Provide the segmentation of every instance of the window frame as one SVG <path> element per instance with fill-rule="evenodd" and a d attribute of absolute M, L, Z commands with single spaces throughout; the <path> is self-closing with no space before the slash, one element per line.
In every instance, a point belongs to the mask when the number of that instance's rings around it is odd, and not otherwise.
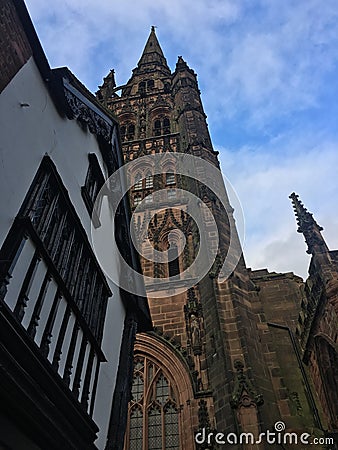
<path fill-rule="evenodd" d="M 134 360 L 133 387 L 135 380 L 142 380 L 143 394 L 134 399 L 133 395 L 129 405 L 125 444 L 125 449 L 134 450 L 141 448 L 148 450 L 178 450 L 181 448 L 180 444 L 180 410 L 177 396 L 177 385 L 171 378 L 163 367 L 162 367 L 150 357 L 143 355 L 137 355 Z M 149 419 L 151 411 L 158 411 L 157 417 L 160 416 L 160 425 L 156 419 L 154 425 L 160 426 L 161 432 L 153 435 L 149 432 L 149 427 L 151 420 Z M 139 434 L 132 435 L 133 430 L 139 430 L 140 426 L 133 426 L 133 413 L 138 410 L 142 413 L 138 419 L 142 418 L 142 441 Z M 166 431 L 167 426 L 178 431 L 174 436 L 176 440 L 173 445 L 168 445 L 168 441 Z M 137 386 L 134 392 L 140 393 L 140 386 Z M 159 398 L 157 394 L 160 390 L 162 394 Z"/>
<path fill-rule="evenodd" d="M 103 174 L 97 157 L 95 153 L 89 153 L 88 156 L 89 164 L 85 180 L 85 184 L 81 188 L 81 194 L 87 210 L 95 228 L 98 228 L 101 224 L 99 218 L 102 201 L 102 197 L 101 195 L 97 201 L 97 197 L 101 189 L 105 182 L 105 179 Z"/>

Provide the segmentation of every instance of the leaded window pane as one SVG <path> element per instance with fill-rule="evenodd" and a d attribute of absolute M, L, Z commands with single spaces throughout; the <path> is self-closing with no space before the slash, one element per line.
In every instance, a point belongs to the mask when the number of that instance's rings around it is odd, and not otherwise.
<path fill-rule="evenodd" d="M 162 421 L 161 412 L 159 408 L 154 407 L 149 410 L 148 415 L 148 448 L 152 450 L 162 450 Z"/>
<path fill-rule="evenodd" d="M 134 362 L 134 375 L 132 389 L 132 400 L 129 411 L 129 428 L 127 432 L 128 437 L 126 450 L 143 450 L 143 448 L 150 450 L 180 450 L 179 425 L 179 414 L 169 381 L 164 374 L 154 362 L 145 357 L 137 356 Z"/>
<path fill-rule="evenodd" d="M 134 371 L 139 371 L 143 369 L 143 364 L 144 366 L 143 360 L 137 359 L 136 359 L 134 363 Z"/>
<path fill-rule="evenodd" d="M 137 374 L 134 379 L 133 381 L 132 388 L 132 399 L 137 402 L 141 399 L 143 395 L 144 385 L 143 380 L 139 374 Z"/>
<path fill-rule="evenodd" d="M 165 415 L 164 419 L 165 425 L 165 450 L 179 450 L 179 436 L 178 417 L 178 413 L 174 406 L 171 404 L 165 408 Z"/>
<path fill-rule="evenodd" d="M 130 431 L 129 446 L 129 450 L 142 450 L 143 434 L 143 417 L 142 412 L 139 407 L 132 410 L 130 417 Z"/>
<path fill-rule="evenodd" d="M 160 404 L 164 404 L 167 400 L 169 396 L 169 389 L 168 382 L 162 373 L 156 383 L 156 399 Z"/>

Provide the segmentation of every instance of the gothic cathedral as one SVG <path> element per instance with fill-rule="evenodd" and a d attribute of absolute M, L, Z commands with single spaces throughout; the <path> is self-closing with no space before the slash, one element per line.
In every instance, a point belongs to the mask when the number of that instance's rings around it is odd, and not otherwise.
<path fill-rule="evenodd" d="M 277 430 L 276 423 L 282 423 L 287 431 L 301 434 L 306 431 L 313 436 L 333 435 L 338 429 L 337 342 L 338 252 L 329 251 L 320 232 L 320 228 L 294 193 L 292 197 L 300 231 L 304 234 L 312 259 L 307 283 L 292 273 L 277 273 L 247 268 L 241 252 L 231 207 L 221 178 L 210 175 L 219 169 L 218 153 L 213 149 L 194 71 L 179 56 L 174 73 L 169 69 L 153 27 L 142 55 L 128 82 L 122 86 L 116 86 L 112 70 L 97 93 L 98 99 L 118 117 L 125 164 L 132 162 L 129 193 L 135 231 L 142 248 L 141 261 L 155 331 L 138 334 L 135 343 L 132 394 L 129 406 L 124 444 L 125 450 L 185 450 L 218 448 L 216 433 L 233 434 L 233 448 L 258 449 L 286 447 L 254 441 L 238 442 L 234 438 L 242 433 L 251 433 L 256 437 L 262 432 Z M 203 245 L 210 269 L 202 276 L 190 268 Z M 190 173 L 179 169 L 174 155 L 189 155 L 193 162 Z M 192 193 L 198 200 L 195 205 L 201 224 L 193 217 L 191 203 L 186 193 Z M 224 201 L 218 200 L 216 183 L 221 184 Z M 167 262 L 153 257 L 154 253 L 168 255 Z M 302 448 L 291 443 L 287 448 Z M 161 169 L 155 167 L 159 160 Z"/>

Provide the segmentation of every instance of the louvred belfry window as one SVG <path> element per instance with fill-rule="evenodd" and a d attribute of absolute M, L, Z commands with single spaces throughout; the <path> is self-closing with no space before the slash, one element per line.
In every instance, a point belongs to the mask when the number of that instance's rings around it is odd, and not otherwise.
<path fill-rule="evenodd" d="M 159 118 L 155 119 L 154 124 L 154 128 L 153 130 L 154 136 L 158 136 L 163 135 L 170 134 L 171 128 L 170 123 L 170 119 L 167 117 L 161 117 L 163 118 Z"/>
<path fill-rule="evenodd" d="M 129 415 L 126 435 L 125 450 L 180 450 L 179 427 L 179 410 L 176 401 L 176 387 L 162 368 L 149 358 L 141 356 L 137 356 L 134 363 L 134 370 L 132 390 L 132 399 L 129 406 Z"/>
<path fill-rule="evenodd" d="M 131 122 L 127 122 L 120 126 L 120 133 L 122 142 L 132 140 L 135 138 L 135 124 Z"/>
<path fill-rule="evenodd" d="M 145 179 L 145 188 L 148 189 L 152 188 L 153 186 L 153 179 L 152 174 L 148 172 Z"/>

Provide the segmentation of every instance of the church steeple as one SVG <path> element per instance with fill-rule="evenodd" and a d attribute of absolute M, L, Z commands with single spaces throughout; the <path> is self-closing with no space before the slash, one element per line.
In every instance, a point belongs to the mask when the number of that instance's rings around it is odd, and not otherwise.
<path fill-rule="evenodd" d="M 292 201 L 297 221 L 298 227 L 298 232 L 303 234 L 308 247 L 307 253 L 314 255 L 318 253 L 325 253 L 329 250 L 323 237 L 321 233 L 323 229 L 320 225 L 317 224 L 311 213 L 307 211 L 307 210 L 299 199 L 299 196 L 293 192 L 289 197 Z"/>
<path fill-rule="evenodd" d="M 170 74 L 170 70 L 167 64 L 167 62 L 157 38 L 155 31 L 155 26 L 151 26 L 151 31 L 136 69 L 134 69 L 134 75 L 135 73 L 139 74 L 159 67 L 165 68 Z"/>

